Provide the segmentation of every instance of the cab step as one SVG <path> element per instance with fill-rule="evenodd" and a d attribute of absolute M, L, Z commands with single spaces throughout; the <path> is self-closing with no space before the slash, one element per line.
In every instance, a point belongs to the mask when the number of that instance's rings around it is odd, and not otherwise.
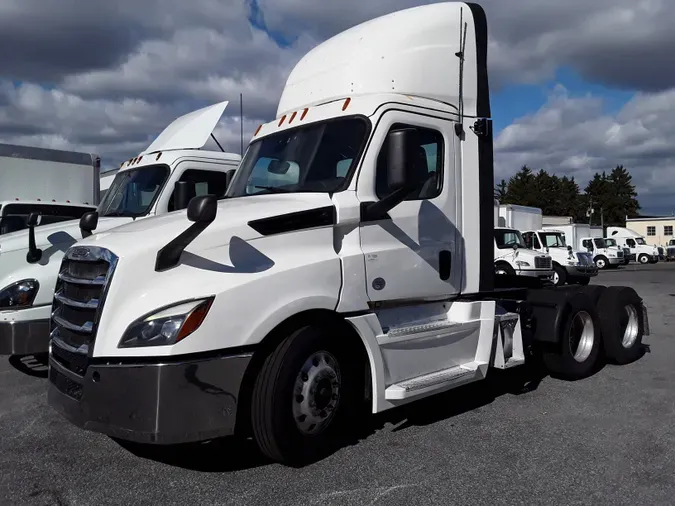
<path fill-rule="evenodd" d="M 438 371 L 393 384 L 385 389 L 385 398 L 392 401 L 399 400 L 404 400 L 430 393 L 434 393 L 461 385 L 476 380 L 481 379 L 485 373 L 484 368 L 488 365 L 477 362 L 469 363 Z"/>

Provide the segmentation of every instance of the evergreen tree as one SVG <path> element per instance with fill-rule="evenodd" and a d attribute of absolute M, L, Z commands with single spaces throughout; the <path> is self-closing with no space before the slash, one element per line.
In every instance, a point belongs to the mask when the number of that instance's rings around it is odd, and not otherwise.
<path fill-rule="evenodd" d="M 635 187 L 632 183 L 632 177 L 628 171 L 621 165 L 617 165 L 611 172 L 609 177 L 611 181 L 612 194 L 615 198 L 615 203 L 616 207 L 613 210 L 616 214 L 619 221 L 624 222 L 626 217 L 630 218 L 638 216 L 638 212 L 641 208 L 637 199 L 637 194 Z"/>
<path fill-rule="evenodd" d="M 506 196 L 508 183 L 503 179 L 502 179 L 499 184 L 496 185 L 494 194 L 494 198 L 499 201 L 500 204 L 504 203 L 504 200 Z"/>
<path fill-rule="evenodd" d="M 528 206 L 536 206 L 533 193 L 534 187 L 534 175 L 529 167 L 523 166 L 519 172 L 510 178 L 507 186 L 507 190 L 502 203 L 507 204 L 512 204 Z"/>

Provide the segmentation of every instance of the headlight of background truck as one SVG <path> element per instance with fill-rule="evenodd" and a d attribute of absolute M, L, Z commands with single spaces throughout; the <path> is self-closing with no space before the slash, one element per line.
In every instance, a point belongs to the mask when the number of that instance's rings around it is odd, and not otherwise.
<path fill-rule="evenodd" d="M 39 289 L 39 283 L 34 278 L 20 281 L 8 286 L 0 291 L 0 309 L 19 309 L 31 307 Z"/>
<path fill-rule="evenodd" d="M 180 302 L 169 307 L 164 308 L 138 319 L 128 327 L 119 343 L 118 348 L 173 345 L 183 339 L 198 329 L 206 316 L 212 304 L 213 296 L 211 298 Z"/>

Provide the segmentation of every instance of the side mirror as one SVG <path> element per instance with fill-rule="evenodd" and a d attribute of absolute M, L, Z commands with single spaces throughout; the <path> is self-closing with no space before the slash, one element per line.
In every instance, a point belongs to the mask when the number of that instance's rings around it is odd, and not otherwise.
<path fill-rule="evenodd" d="M 96 228 L 98 223 L 98 212 L 96 211 L 85 213 L 82 217 L 81 216 L 79 227 L 82 233 L 83 237 L 89 237 Z"/>
<path fill-rule="evenodd" d="M 187 217 L 193 224 L 158 251 L 155 266 L 155 271 L 160 272 L 170 269 L 176 266 L 180 261 L 181 256 L 186 247 L 204 231 L 215 219 L 217 211 L 217 199 L 215 195 L 203 195 L 191 199 L 187 208 Z"/>
<path fill-rule="evenodd" d="M 43 251 L 36 246 L 35 230 L 35 226 L 37 226 L 39 219 L 39 213 L 33 212 L 29 214 L 26 222 L 29 230 L 29 247 L 28 251 L 26 255 L 26 259 L 28 263 L 35 263 L 39 262 L 42 257 Z"/>
<path fill-rule="evenodd" d="M 202 195 L 204 196 L 195 197 L 190 200 L 187 210 L 187 216 L 190 221 L 197 223 L 210 223 L 214 221 L 217 213 L 217 198 L 213 195 Z"/>
<path fill-rule="evenodd" d="M 567 250 L 571 252 L 572 251 L 572 247 L 571 246 L 567 246 Z"/>
<path fill-rule="evenodd" d="M 406 187 L 414 182 L 416 174 L 414 170 L 420 144 L 417 131 L 413 129 L 402 129 L 390 133 L 387 140 L 388 144 L 387 157 L 387 179 L 388 185 L 391 190 L 396 191 Z"/>
<path fill-rule="evenodd" d="M 190 201 L 196 194 L 196 186 L 194 182 L 181 181 L 177 181 L 174 186 L 174 210 L 179 210 L 186 209 Z"/>
<path fill-rule="evenodd" d="M 512 246 L 512 248 L 514 251 L 518 250 L 518 245 L 514 243 Z"/>

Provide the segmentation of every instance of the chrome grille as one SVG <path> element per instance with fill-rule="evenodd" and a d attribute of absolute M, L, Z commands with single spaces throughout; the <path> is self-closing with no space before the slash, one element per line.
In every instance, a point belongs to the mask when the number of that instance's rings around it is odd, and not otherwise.
<path fill-rule="evenodd" d="M 619 258 L 623 258 L 624 256 L 624 252 L 622 250 L 618 250 L 617 253 L 617 257 Z"/>
<path fill-rule="evenodd" d="M 552 259 L 548 257 L 540 256 L 542 257 L 535 257 L 535 268 L 544 269 L 548 269 L 552 268 Z"/>
<path fill-rule="evenodd" d="M 67 251 L 62 262 L 56 285 L 52 308 L 51 327 L 51 355 L 54 361 L 82 378 L 86 372 L 88 360 L 95 341 L 97 326 L 108 285 L 117 263 L 117 257 L 106 249 L 94 247 L 76 246 Z M 68 395 L 73 389 L 68 387 L 68 392 L 60 388 L 65 382 L 53 380 L 54 385 Z"/>

